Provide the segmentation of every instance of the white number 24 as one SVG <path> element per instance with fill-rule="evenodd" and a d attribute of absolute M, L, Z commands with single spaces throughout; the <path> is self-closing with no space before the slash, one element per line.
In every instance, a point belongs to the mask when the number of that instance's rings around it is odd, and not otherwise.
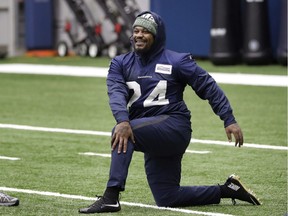
<path fill-rule="evenodd" d="M 158 83 L 151 93 L 150 94 L 145 100 L 143 104 L 144 107 L 146 107 L 158 105 L 162 105 L 169 104 L 169 100 L 164 97 L 166 97 L 167 87 L 167 82 L 166 80 L 162 80 L 158 82 Z M 127 106 L 130 107 L 131 107 L 132 104 L 140 98 L 141 94 L 141 88 L 139 84 L 135 81 L 129 81 L 131 82 L 126 82 L 129 88 L 130 89 L 134 90 L 134 93 L 131 98 Z"/>

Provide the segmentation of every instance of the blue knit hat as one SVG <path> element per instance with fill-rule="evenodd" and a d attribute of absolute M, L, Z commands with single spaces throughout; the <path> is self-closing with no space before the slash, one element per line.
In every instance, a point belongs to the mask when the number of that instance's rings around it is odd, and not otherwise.
<path fill-rule="evenodd" d="M 137 17 L 132 27 L 134 28 L 136 26 L 140 26 L 147 29 L 147 30 L 155 36 L 157 32 L 157 24 L 154 19 L 152 15 L 150 14 L 152 13 L 146 13 L 142 15 L 138 17 Z"/>

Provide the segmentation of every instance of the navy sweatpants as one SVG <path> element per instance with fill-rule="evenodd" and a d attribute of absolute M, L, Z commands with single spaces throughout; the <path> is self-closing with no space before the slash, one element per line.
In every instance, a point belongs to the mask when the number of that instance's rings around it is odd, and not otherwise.
<path fill-rule="evenodd" d="M 119 187 L 124 190 L 129 167 L 134 151 L 140 151 L 144 153 L 146 174 L 149 185 L 157 205 L 167 207 L 191 206 L 196 205 L 218 204 L 220 201 L 220 187 L 216 185 L 214 186 L 180 186 L 181 174 L 181 165 L 182 157 L 191 139 L 191 125 L 190 120 L 180 115 L 162 115 L 160 116 L 136 119 L 130 122 L 136 143 L 128 142 L 127 153 L 118 154 L 116 149 L 112 153 L 109 180 L 106 187 Z"/>

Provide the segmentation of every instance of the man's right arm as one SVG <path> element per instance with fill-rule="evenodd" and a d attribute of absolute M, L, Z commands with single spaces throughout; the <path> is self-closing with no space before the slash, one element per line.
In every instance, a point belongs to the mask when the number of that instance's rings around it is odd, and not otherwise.
<path fill-rule="evenodd" d="M 109 100 L 109 104 L 114 117 L 117 123 L 119 123 L 125 121 L 129 121 L 129 114 L 127 108 L 127 102 L 129 94 L 129 90 L 123 76 L 121 64 L 120 66 L 119 62 L 116 56 L 111 62 L 108 73 L 107 80 L 106 80 L 108 92 Z"/>

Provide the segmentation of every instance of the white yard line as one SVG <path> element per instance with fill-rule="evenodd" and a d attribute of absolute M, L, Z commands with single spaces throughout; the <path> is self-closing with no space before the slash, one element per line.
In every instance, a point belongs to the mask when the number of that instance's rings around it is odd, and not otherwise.
<path fill-rule="evenodd" d="M 109 132 L 94 131 L 88 130 L 65 129 L 61 128 L 53 128 L 39 127 L 23 125 L 5 124 L 1 124 L 0 122 L 0 128 L 12 129 L 23 130 L 37 131 L 48 132 L 69 133 L 74 134 L 84 134 L 88 135 L 105 136 L 111 136 L 111 133 Z M 261 149 L 282 150 L 288 151 L 288 147 L 286 146 L 278 146 L 262 144 L 248 143 L 244 143 L 244 147 L 256 148 Z M 233 142 L 229 143 L 228 141 L 226 141 L 204 140 L 196 139 L 192 138 L 190 143 L 197 143 L 208 144 L 219 145 L 234 146 Z"/>
<path fill-rule="evenodd" d="M 0 73 L 30 74 L 55 75 L 71 76 L 88 77 L 106 77 L 108 73 L 108 67 L 87 67 L 75 66 L 53 65 L 47 65 L 25 64 L 0 64 Z M 210 72 L 211 76 L 219 83 L 226 84 L 249 85 L 258 86 L 269 86 L 288 87 L 288 76 L 282 75 L 264 75 L 256 74 L 226 73 Z"/>
<path fill-rule="evenodd" d="M 27 74 L 51 75 L 77 76 L 84 77 L 106 77 L 108 73 L 108 68 L 98 67 L 87 67 L 75 66 L 53 65 L 49 65 L 27 64 L 0 64 L 0 72 L 3 73 Z"/>
<path fill-rule="evenodd" d="M 90 156 L 95 156 L 106 157 L 111 158 L 111 154 L 100 153 L 92 152 L 81 152 L 77 154 L 81 155 Z M 199 154 L 207 154 L 212 152 L 209 151 L 198 151 L 190 150 L 186 150 L 186 153 Z"/>
<path fill-rule="evenodd" d="M 244 147 L 254 148 L 263 149 L 280 150 L 288 150 L 288 147 L 286 146 L 277 146 L 262 144 L 248 143 L 244 143 Z M 234 142 L 223 141 L 209 140 L 203 140 L 191 138 L 191 143 L 212 144 L 217 145 L 234 146 L 235 146 Z"/>
<path fill-rule="evenodd" d="M 189 150 L 188 149 L 184 152 L 188 153 L 197 154 L 208 154 L 212 152 L 210 151 L 203 151 Z"/>
<path fill-rule="evenodd" d="M 40 195 L 47 196 L 59 197 L 71 199 L 84 200 L 94 201 L 97 199 L 94 197 L 87 197 L 79 195 L 62 194 L 60 193 L 54 192 L 40 191 L 25 189 L 21 189 L 5 187 L 0 187 L 0 191 L 5 191 L 23 193 Z M 136 203 L 130 202 L 120 201 L 121 205 L 132 206 L 144 208 L 148 208 L 153 209 L 170 211 L 175 212 L 179 212 L 188 214 L 192 214 L 210 216 L 232 216 L 234 215 L 212 212 L 206 212 L 177 208 L 170 208 L 158 207 L 153 205 L 149 205 L 140 203 Z"/>
<path fill-rule="evenodd" d="M 229 73 L 210 73 L 217 83 L 228 84 L 242 85 L 263 86 L 288 87 L 288 76 L 278 75 L 269 75 L 251 74 L 247 74 L 233 73 L 235 74 Z"/>
<path fill-rule="evenodd" d="M 98 153 L 92 152 L 82 152 L 84 153 L 79 153 L 79 155 L 91 156 L 95 156 L 106 157 L 111 158 L 111 154 Z"/>
<path fill-rule="evenodd" d="M 1 156 L 0 155 L 0 159 L 7 160 L 20 160 L 20 158 L 13 157 Z"/>
<path fill-rule="evenodd" d="M 107 136 L 111 136 L 111 133 L 109 132 L 94 131 L 88 130 L 79 130 L 71 129 L 55 128 L 39 127 L 23 125 L 7 124 L 1 124 L 0 122 L 0 128 L 5 128 L 23 130 L 39 131 L 46 132 L 53 132 L 64 133 L 79 134 L 92 135 Z"/>

